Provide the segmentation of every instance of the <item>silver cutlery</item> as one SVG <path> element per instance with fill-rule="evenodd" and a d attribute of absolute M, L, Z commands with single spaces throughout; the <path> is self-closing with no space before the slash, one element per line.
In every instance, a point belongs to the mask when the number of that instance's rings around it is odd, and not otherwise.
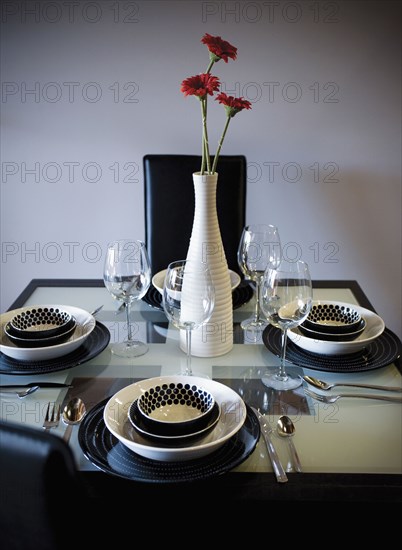
<path fill-rule="evenodd" d="M 361 398 L 377 400 L 382 400 L 390 402 L 398 403 L 402 403 L 402 397 L 393 396 L 389 396 L 373 394 L 351 394 L 323 395 L 317 394 L 305 388 L 305 394 L 312 398 L 324 403 L 330 404 L 335 402 L 341 398 Z"/>
<path fill-rule="evenodd" d="M 37 382 L 39 383 L 34 383 L 14 385 L 0 385 L 0 393 L 5 394 L 16 394 L 18 398 L 23 398 L 33 393 L 39 389 L 44 388 L 71 388 L 73 385 L 58 383 L 49 383 L 45 382 L 43 383 Z"/>
<path fill-rule="evenodd" d="M 28 387 L 25 388 L 21 387 L 17 387 L 13 389 L 0 389 L 0 393 L 7 394 L 16 394 L 18 398 L 22 399 L 23 398 L 32 393 L 33 393 L 39 389 L 39 386 L 33 386 L 35 385 Z"/>
<path fill-rule="evenodd" d="M 35 387 L 42 388 L 69 388 L 74 387 L 70 384 L 53 382 L 43 382 L 37 381 L 39 382 L 35 382 L 24 384 L 12 384 L 0 385 L 0 391 L 7 390 L 14 390 L 22 388 L 22 389 L 27 388 Z"/>
<path fill-rule="evenodd" d="M 104 306 L 102 305 L 100 306 L 91 312 L 90 311 L 90 315 L 95 316 L 96 316 L 96 315 Z"/>
<path fill-rule="evenodd" d="M 86 413 L 86 407 L 84 402 L 80 398 L 76 397 L 70 400 L 65 406 L 63 410 L 62 417 L 64 423 L 67 424 L 67 427 L 64 434 L 63 439 L 68 443 L 71 436 L 73 425 L 79 424 L 84 417 Z"/>
<path fill-rule="evenodd" d="M 295 427 L 291 419 L 288 416 L 284 415 L 278 419 L 277 426 L 277 431 L 280 436 L 287 438 L 287 440 L 293 464 L 297 472 L 302 473 L 302 468 L 301 463 L 296 449 L 292 439 L 294 435 L 295 431 Z"/>
<path fill-rule="evenodd" d="M 338 386 L 353 387 L 382 390 L 387 391 L 398 392 L 402 392 L 402 387 L 386 386 L 377 385 L 354 383 L 344 383 L 340 382 L 336 383 L 327 383 L 323 381 L 310 376 L 305 375 L 303 378 L 307 383 L 313 386 L 318 389 L 326 391 Z"/>
<path fill-rule="evenodd" d="M 126 305 L 125 302 L 122 302 L 122 303 L 115 312 L 115 315 L 118 315 L 119 314 L 124 310 Z"/>
<path fill-rule="evenodd" d="M 270 436 L 272 432 L 272 428 L 270 426 L 266 421 L 263 415 L 255 408 L 251 407 L 258 419 L 261 429 L 262 434 L 264 438 L 271 462 L 278 482 L 283 483 L 288 481 L 288 478 L 282 465 L 280 461 L 279 457 L 273 444 Z"/>
<path fill-rule="evenodd" d="M 51 408 L 51 402 L 49 402 L 47 408 L 45 418 L 43 424 L 43 429 L 48 432 L 52 428 L 58 426 L 60 419 L 61 412 L 61 408 L 60 404 L 56 405 L 54 402 Z"/>

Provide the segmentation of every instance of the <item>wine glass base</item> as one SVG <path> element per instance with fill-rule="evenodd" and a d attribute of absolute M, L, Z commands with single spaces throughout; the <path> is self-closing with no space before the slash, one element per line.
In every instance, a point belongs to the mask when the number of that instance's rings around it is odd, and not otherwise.
<path fill-rule="evenodd" d="M 292 390 L 297 388 L 302 385 L 302 379 L 299 375 L 294 377 L 287 374 L 284 378 L 277 375 L 279 374 L 267 374 L 262 376 L 261 380 L 264 385 L 268 387 L 272 388 L 276 390 Z"/>
<path fill-rule="evenodd" d="M 149 348 L 145 343 L 138 341 L 134 340 L 132 341 L 126 341 L 121 343 L 113 344 L 111 347 L 111 352 L 115 355 L 120 357 L 129 358 L 138 357 L 143 355 L 148 352 Z"/>
<path fill-rule="evenodd" d="M 243 321 L 242 321 L 240 325 L 243 330 L 248 331 L 251 333 L 255 332 L 259 332 L 263 331 L 268 324 L 268 322 L 263 320 L 257 320 L 254 318 L 250 318 Z"/>

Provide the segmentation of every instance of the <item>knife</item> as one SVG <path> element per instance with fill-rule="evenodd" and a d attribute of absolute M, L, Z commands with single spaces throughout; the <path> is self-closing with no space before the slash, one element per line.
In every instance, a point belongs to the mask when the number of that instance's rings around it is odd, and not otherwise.
<path fill-rule="evenodd" d="M 21 391 L 24 389 L 36 386 L 40 388 L 69 388 L 74 386 L 69 384 L 50 382 L 34 382 L 32 383 L 24 384 L 4 385 L 0 385 L 0 392 L 14 392 L 19 390 Z"/>
<path fill-rule="evenodd" d="M 264 416 L 255 408 L 251 407 L 254 412 L 257 416 L 261 429 L 262 434 L 266 443 L 267 448 L 274 471 L 278 482 L 283 483 L 288 481 L 288 478 L 282 465 L 280 461 L 279 457 L 273 444 L 270 435 L 272 433 L 272 429 L 269 425 L 265 420 Z"/>

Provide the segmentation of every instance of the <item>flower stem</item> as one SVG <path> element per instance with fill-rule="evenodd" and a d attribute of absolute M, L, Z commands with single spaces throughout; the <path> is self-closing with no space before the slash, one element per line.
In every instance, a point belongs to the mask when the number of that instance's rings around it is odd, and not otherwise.
<path fill-rule="evenodd" d="M 211 60 L 206 71 L 206 73 L 210 73 L 211 70 L 213 65 L 216 62 L 213 60 Z"/>
<path fill-rule="evenodd" d="M 207 171 L 210 175 L 211 171 L 208 137 L 207 126 L 207 101 L 206 97 L 201 100 L 202 115 L 203 127 L 203 147 L 202 151 L 204 160 L 203 165 L 206 160 Z M 201 170 L 201 174 L 203 174 L 203 170 Z"/>
<path fill-rule="evenodd" d="M 228 115 L 226 122 L 222 135 L 219 142 L 217 150 L 215 156 L 212 169 L 212 173 L 215 173 L 220 152 L 230 121 L 232 117 Z"/>

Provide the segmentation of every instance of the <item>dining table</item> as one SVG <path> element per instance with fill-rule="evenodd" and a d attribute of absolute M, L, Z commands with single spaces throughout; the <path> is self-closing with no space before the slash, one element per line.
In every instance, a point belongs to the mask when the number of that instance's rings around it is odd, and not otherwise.
<path fill-rule="evenodd" d="M 80 424 L 73 427 L 69 442 L 80 474 L 92 496 L 101 499 L 152 497 L 165 499 L 172 495 L 189 497 L 199 490 L 211 500 L 230 502 L 402 502 L 402 403 L 346 396 L 333 403 L 320 402 L 308 395 L 307 390 L 312 388 L 306 383 L 293 391 L 280 391 L 263 386 L 263 374 L 278 368 L 280 359 L 272 336 L 277 329 L 269 325 L 258 337 L 251 337 L 240 326 L 241 321 L 249 317 L 255 306 L 253 288 L 243 280 L 233 299 L 233 349 L 224 355 L 212 357 L 192 357 L 192 369 L 209 379 L 228 387 L 241 397 L 249 410 L 255 409 L 261 412 L 267 425 L 272 427 L 271 439 L 287 474 L 288 482 L 278 484 L 259 424 L 250 413 L 247 433 L 225 448 L 222 458 L 212 454 L 184 462 L 171 463 L 139 457 L 115 438 L 104 424 L 103 411 L 110 399 L 127 386 L 152 378 L 175 375 L 186 368 L 186 353 L 179 348 L 179 330 L 169 323 L 163 310 L 159 291 L 152 286 L 145 297 L 132 303 L 131 318 L 134 337 L 148 343 L 149 351 L 140 357 L 122 358 L 111 353 L 111 343 L 125 339 L 126 319 L 124 308 L 107 292 L 102 279 L 32 279 L 7 310 L 41 304 L 69 305 L 90 312 L 103 306 L 95 315 L 96 327 L 89 342 L 68 355 L 40 362 L 16 361 L 0 352 L 0 386 L 49 382 L 67 384 L 65 388 L 41 388 L 21 399 L 14 393 L 0 393 L 1 419 L 42 429 L 47 403 L 54 402 L 63 406 L 74 397 L 80 397 L 86 405 L 86 415 Z M 401 341 L 387 326 L 385 321 L 386 341 L 374 357 L 362 351 L 357 354 L 329 357 L 316 354 L 301 354 L 298 361 L 298 348 L 292 341 L 288 341 L 289 373 L 314 377 L 329 383 L 370 384 L 402 388 Z M 313 280 L 313 300 L 330 300 L 348 303 L 376 312 L 359 283 L 354 280 Z M 277 433 L 278 418 L 285 414 L 290 417 L 295 427 L 293 439 L 303 471 L 298 473 L 292 465 L 288 441 Z M 374 393 L 363 388 L 338 387 L 326 393 Z M 51 432 L 63 438 L 67 426 L 61 421 Z"/>

